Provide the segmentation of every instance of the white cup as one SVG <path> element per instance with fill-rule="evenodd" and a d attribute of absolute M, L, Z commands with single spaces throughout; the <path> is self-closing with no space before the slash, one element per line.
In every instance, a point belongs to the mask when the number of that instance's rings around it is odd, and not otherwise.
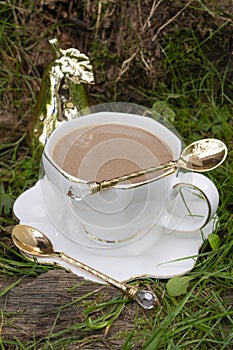
<path fill-rule="evenodd" d="M 155 225 L 163 226 L 167 232 L 178 231 L 194 231 L 202 228 L 211 220 L 217 209 L 219 198 L 218 192 L 212 181 L 205 176 L 191 172 L 184 172 L 175 169 L 166 176 L 151 182 L 146 183 L 136 187 L 130 188 L 129 184 L 120 184 L 96 194 L 87 196 L 80 201 L 73 200 L 68 194 L 78 183 L 87 183 L 85 179 L 75 178 L 63 170 L 55 163 L 52 155 L 54 147 L 59 139 L 73 130 L 95 125 L 114 123 L 143 129 L 153 134 L 168 145 L 172 152 L 174 160 L 178 159 L 182 150 L 182 142 L 173 132 L 160 123 L 149 117 L 117 112 L 100 112 L 81 117 L 64 123 L 53 132 L 46 144 L 42 158 L 46 181 L 46 185 L 42 189 L 42 193 L 48 214 L 52 220 L 67 236 L 75 241 L 80 241 L 80 234 L 85 235 L 88 239 L 105 245 L 129 242 L 147 232 Z M 198 214 L 195 213 L 198 208 Z"/>

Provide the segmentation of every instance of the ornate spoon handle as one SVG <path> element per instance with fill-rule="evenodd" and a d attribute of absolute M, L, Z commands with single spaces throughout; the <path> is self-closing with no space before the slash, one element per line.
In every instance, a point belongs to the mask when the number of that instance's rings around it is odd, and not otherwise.
<path fill-rule="evenodd" d="M 132 173 L 128 174 L 108 180 L 106 180 L 99 182 L 94 182 L 96 181 L 89 182 L 89 185 L 91 194 L 97 193 L 98 192 L 102 190 L 116 185 L 123 182 L 145 175 L 159 171 L 169 170 L 176 167 L 177 163 L 172 161 L 170 163 L 163 165 L 159 165 L 155 166 L 142 170 Z M 159 174 L 158 178 L 166 176 L 164 173 L 160 175 Z M 138 187 L 132 184 L 131 188 L 136 187 Z M 151 182 L 149 181 L 147 180 L 147 182 Z"/>
<path fill-rule="evenodd" d="M 157 298 L 152 291 L 142 289 L 138 286 L 130 286 L 126 284 L 120 282 L 89 266 L 75 259 L 68 256 L 64 253 L 60 252 L 55 252 L 54 255 L 62 260 L 79 268 L 91 274 L 113 286 L 119 289 L 124 293 L 134 300 L 145 309 L 150 309 L 155 306 L 157 302 Z"/>

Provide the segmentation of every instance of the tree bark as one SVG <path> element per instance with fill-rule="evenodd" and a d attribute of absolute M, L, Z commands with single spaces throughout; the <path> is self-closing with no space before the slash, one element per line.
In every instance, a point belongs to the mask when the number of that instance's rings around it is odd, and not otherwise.
<path fill-rule="evenodd" d="M 134 325 L 134 319 L 139 307 L 135 302 L 126 303 L 121 313 L 114 321 L 110 329 L 104 328 L 95 330 L 84 326 L 81 330 L 79 324 L 85 325 L 90 315 L 93 320 L 109 312 L 108 308 L 95 311 L 89 315 L 85 315 L 84 312 L 90 305 L 95 305 L 112 299 L 122 295 L 120 291 L 110 286 L 99 284 L 66 272 L 62 270 L 52 270 L 43 274 L 36 278 L 29 277 L 23 278 L 19 283 L 6 294 L 0 298 L 0 308 L 4 311 L 4 316 L 1 335 L 4 340 L 18 339 L 23 343 L 29 342 L 35 339 L 44 339 L 60 332 L 58 339 L 62 338 L 63 330 L 65 335 L 70 335 L 75 334 L 76 338 L 84 339 L 85 338 L 89 339 L 87 347 L 83 344 L 81 349 L 121 349 L 125 341 L 125 335 L 133 329 Z M 71 345 L 65 349 L 77 349 L 77 344 L 73 347 Z M 7 286 L 6 281 L 2 280 L 2 288 Z M 145 315 L 140 308 L 143 318 Z"/>

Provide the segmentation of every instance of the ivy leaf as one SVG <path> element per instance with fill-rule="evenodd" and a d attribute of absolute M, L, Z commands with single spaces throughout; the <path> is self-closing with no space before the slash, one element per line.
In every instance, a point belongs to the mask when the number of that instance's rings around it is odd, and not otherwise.
<path fill-rule="evenodd" d="M 3 184 L 0 184 L 0 216 L 3 213 L 7 215 L 9 214 L 13 204 L 14 200 L 11 196 L 10 194 L 6 193 L 5 194 L 5 190 Z"/>
<path fill-rule="evenodd" d="M 213 233 L 208 235 L 208 240 L 210 245 L 212 249 L 213 250 L 217 250 L 220 246 L 221 242 L 220 237 L 216 234 Z"/>
<path fill-rule="evenodd" d="M 166 287 L 167 291 L 170 296 L 179 296 L 186 293 L 189 286 L 189 282 L 193 279 L 193 277 L 187 276 L 178 276 L 170 279 L 167 283 Z"/>

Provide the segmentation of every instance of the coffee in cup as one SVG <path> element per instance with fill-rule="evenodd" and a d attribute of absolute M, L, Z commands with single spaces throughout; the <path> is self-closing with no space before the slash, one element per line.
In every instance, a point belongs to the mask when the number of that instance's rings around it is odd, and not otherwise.
<path fill-rule="evenodd" d="M 77 128 L 63 136 L 55 145 L 52 156 L 55 163 L 67 173 L 75 177 L 89 181 L 95 181 L 99 182 L 117 177 L 161 164 L 166 164 L 172 160 L 172 153 L 168 145 L 150 132 L 142 128 L 129 126 L 122 124 L 115 123 L 111 124 L 95 125 L 83 128 Z M 145 181 L 145 175 L 130 181 L 135 182 Z M 148 179 L 156 176 L 161 173 L 157 173 L 148 175 Z"/>

